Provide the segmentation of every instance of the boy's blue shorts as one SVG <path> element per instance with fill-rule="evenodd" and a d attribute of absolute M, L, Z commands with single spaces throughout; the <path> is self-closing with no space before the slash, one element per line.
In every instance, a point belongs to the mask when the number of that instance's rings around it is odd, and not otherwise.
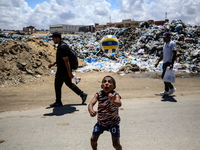
<path fill-rule="evenodd" d="M 110 132 L 113 137 L 115 137 L 119 138 L 120 136 L 120 128 L 119 124 L 111 127 L 105 127 L 101 125 L 100 126 L 98 122 L 97 122 L 94 127 L 93 134 L 93 136 L 96 136 L 102 134 L 105 130 Z"/>

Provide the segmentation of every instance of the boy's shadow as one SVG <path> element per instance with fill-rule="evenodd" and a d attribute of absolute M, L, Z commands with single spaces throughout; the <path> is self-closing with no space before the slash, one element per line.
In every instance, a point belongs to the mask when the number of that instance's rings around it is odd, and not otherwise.
<path fill-rule="evenodd" d="M 72 106 L 78 106 L 83 104 L 66 104 L 68 105 L 64 105 L 60 107 L 55 107 L 54 106 L 53 111 L 54 112 L 45 114 L 42 116 L 61 116 L 65 114 L 74 113 L 76 111 L 80 111 L 76 109 L 77 108 Z M 48 107 L 45 109 L 49 109 L 53 107 Z"/>
<path fill-rule="evenodd" d="M 174 95 L 170 96 L 164 95 L 163 97 L 162 95 L 162 100 L 160 101 L 164 102 L 168 102 L 166 101 L 171 102 L 177 102 L 177 101 L 174 97 L 176 96 Z M 159 96 L 161 95 L 157 94 L 155 95 Z"/>

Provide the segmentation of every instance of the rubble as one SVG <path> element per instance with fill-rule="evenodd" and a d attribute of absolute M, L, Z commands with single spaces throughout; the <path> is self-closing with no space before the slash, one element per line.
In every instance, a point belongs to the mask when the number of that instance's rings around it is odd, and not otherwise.
<path fill-rule="evenodd" d="M 38 39 L 34 38 L 30 38 L 25 42 L 15 41 L 11 41 L 4 43 L 0 45 L 0 65 L 1 63 L 0 70 L 1 76 L 0 81 L 0 85 L 8 85 L 13 86 L 22 83 L 36 81 L 39 76 L 44 75 L 50 75 L 52 71 L 47 68 L 47 67 L 50 62 L 55 61 L 55 48 L 52 44 L 44 42 Z"/>
<path fill-rule="evenodd" d="M 129 28 L 116 28 L 112 27 L 105 30 L 99 31 L 92 33 L 89 32 L 81 35 L 67 36 L 69 35 L 63 35 L 63 40 L 74 50 L 78 53 L 80 67 L 75 71 L 80 72 L 89 72 L 93 71 L 106 72 L 113 72 L 123 74 L 138 72 L 158 72 L 162 71 L 162 61 L 156 69 L 154 65 L 162 51 L 164 43 L 160 37 L 163 33 L 167 31 L 172 33 L 172 39 L 177 43 L 177 60 L 174 65 L 175 71 L 180 71 L 195 74 L 199 74 L 200 70 L 200 28 L 196 26 L 187 25 L 180 20 L 174 20 L 170 23 L 167 23 L 162 26 L 151 25 L 146 22 L 141 23 L 139 27 L 135 29 Z M 34 81 L 43 76 L 55 74 L 55 70 L 48 69 L 47 67 L 50 62 L 55 61 L 56 52 L 56 48 L 53 44 L 52 39 L 47 35 L 33 38 L 22 36 L 17 36 L 9 38 L 7 37 L 0 37 L 0 64 L 1 62 L 0 71 L 0 85 L 16 85 L 19 83 Z M 100 40 L 107 35 L 115 35 L 119 43 L 118 49 L 113 53 L 107 54 L 102 51 L 100 47 Z"/>
<path fill-rule="evenodd" d="M 162 66 L 161 62 L 157 69 L 156 67 L 155 69 L 154 64 L 161 53 L 163 48 L 163 44 L 161 36 L 164 32 L 168 31 L 172 33 L 172 40 L 176 41 L 177 45 L 177 60 L 175 64 L 175 70 L 188 72 L 189 73 L 199 73 L 200 71 L 199 67 L 200 63 L 199 51 L 200 47 L 200 29 L 195 26 L 186 25 L 180 20 L 173 20 L 171 24 L 166 24 L 163 26 L 151 26 L 146 23 L 141 24 L 140 28 L 135 29 L 129 28 L 120 29 L 116 28 L 113 28 L 97 32 L 93 39 L 95 39 L 90 45 L 94 45 L 88 52 L 87 50 L 87 55 L 84 56 L 86 64 L 87 62 L 87 67 L 78 69 L 81 72 L 98 70 L 99 71 L 106 71 L 121 72 L 124 70 L 126 73 L 135 72 L 135 70 L 129 69 L 129 71 L 123 68 L 130 68 L 129 65 L 126 67 L 126 63 L 130 63 L 134 64 L 138 66 L 140 72 L 143 70 L 151 72 L 158 71 L 158 72 L 162 70 Z M 110 35 L 108 34 L 112 34 L 116 36 L 119 42 L 119 47 L 118 51 L 109 56 L 105 56 L 105 54 L 101 54 L 100 57 L 96 54 L 99 49 L 95 45 L 99 45 L 93 43 L 99 43 L 100 39 L 106 35 Z M 116 66 L 109 67 L 114 60 Z M 101 62 L 101 64 L 95 63 L 93 59 L 97 62 Z M 105 62 L 105 57 L 109 58 Z"/>

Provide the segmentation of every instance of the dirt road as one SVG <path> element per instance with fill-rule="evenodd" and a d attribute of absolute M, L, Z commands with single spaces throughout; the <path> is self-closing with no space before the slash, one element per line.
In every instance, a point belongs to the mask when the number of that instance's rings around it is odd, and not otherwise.
<path fill-rule="evenodd" d="M 112 73 L 77 73 L 82 79 L 78 86 L 88 94 L 87 104 L 91 100 L 95 93 L 100 90 L 101 80 L 107 74 L 111 75 L 116 79 L 117 85 L 116 91 L 119 92 L 122 98 L 122 107 L 120 108 L 121 124 L 121 142 L 123 149 L 128 150 L 136 149 L 137 150 L 154 150 L 158 149 L 167 150 L 186 150 L 190 149 L 197 150 L 200 146 L 200 130 L 199 126 L 200 122 L 200 78 L 188 78 L 180 77 L 176 79 L 176 83 L 174 84 L 177 89 L 173 96 L 166 97 L 162 97 L 157 94 L 162 91 L 164 86 L 162 80 L 154 77 L 148 78 L 142 78 L 141 76 L 131 75 L 122 76 Z M 91 118 L 88 113 L 87 109 L 87 105 L 80 105 L 81 99 L 71 91 L 64 85 L 62 91 L 62 99 L 64 106 L 60 108 L 48 108 L 49 104 L 53 103 L 55 99 L 54 90 L 54 76 L 43 78 L 36 83 L 30 83 L 14 87 L 0 89 L 1 98 L 0 99 L 0 145 L 1 149 L 23 149 L 21 150 L 34 149 L 54 150 L 61 149 L 86 150 L 90 149 L 90 138 L 93 126 L 96 122 L 96 118 Z M 104 149 L 108 150 L 112 149 L 110 133 L 106 132 L 99 138 L 99 150 Z"/>

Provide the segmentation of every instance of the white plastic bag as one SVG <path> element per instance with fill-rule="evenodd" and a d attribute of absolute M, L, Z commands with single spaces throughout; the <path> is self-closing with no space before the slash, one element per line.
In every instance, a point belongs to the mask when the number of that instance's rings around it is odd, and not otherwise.
<path fill-rule="evenodd" d="M 77 85 L 81 80 L 81 78 L 79 77 L 74 77 L 74 80 Z"/>
<path fill-rule="evenodd" d="M 163 81 L 168 82 L 176 83 L 175 82 L 175 77 L 174 70 L 172 69 L 168 69 L 171 67 L 167 67 L 165 74 L 163 78 Z"/>

